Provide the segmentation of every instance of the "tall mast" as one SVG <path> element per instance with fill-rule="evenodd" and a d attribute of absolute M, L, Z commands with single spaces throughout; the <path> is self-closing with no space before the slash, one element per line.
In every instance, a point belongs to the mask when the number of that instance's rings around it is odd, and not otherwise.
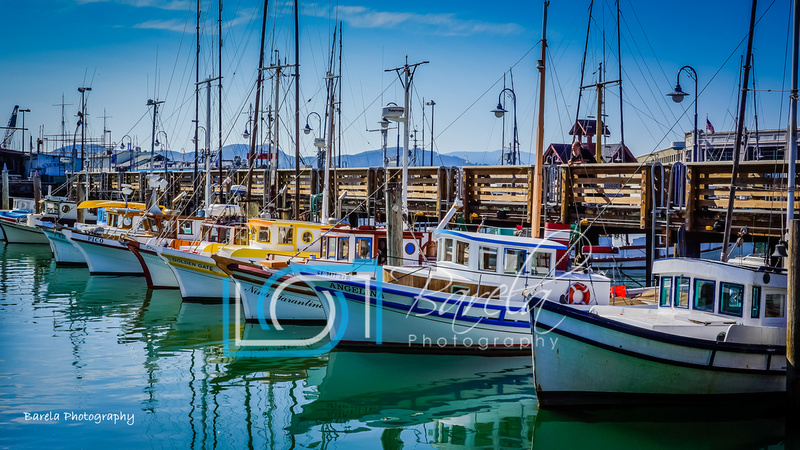
<path fill-rule="evenodd" d="M 580 86 L 583 86 L 584 82 L 584 77 L 586 58 L 588 48 L 589 34 L 591 26 L 592 18 L 593 4 L 593 0 L 589 4 L 589 14 L 587 22 L 587 27 L 585 44 L 584 49 L 581 66 L 581 73 Z M 579 89 L 578 102 L 577 101 L 576 116 L 575 123 L 577 123 L 580 117 L 580 103 L 582 95 L 582 89 Z"/>
<path fill-rule="evenodd" d="M 293 214 L 295 220 L 299 219 L 300 191 L 299 169 L 300 151 L 300 146 L 299 142 L 300 138 L 300 107 L 299 102 L 300 92 L 299 83 L 300 79 L 299 72 L 299 21 L 298 0 L 294 0 L 295 50 L 295 190 Z"/>
<path fill-rule="evenodd" d="M 255 150 L 258 137 L 258 130 L 260 106 L 261 94 L 263 79 L 264 49 L 265 41 L 266 20 L 268 8 L 268 0 L 264 0 L 264 9 L 262 17 L 262 24 L 260 48 L 257 72 L 257 83 L 256 88 L 255 111 L 251 133 L 251 142 L 247 158 L 248 164 L 246 197 L 247 209 L 251 210 L 251 195 L 252 179 L 251 174 L 255 161 Z"/>
<path fill-rule="evenodd" d="M 541 48 L 541 59 L 536 63 L 540 76 L 537 132 L 534 174 L 534 183 L 532 205 L 532 235 L 535 239 L 540 237 L 540 227 L 541 223 L 543 171 L 544 133 L 544 107 L 545 85 L 546 54 L 547 46 L 546 34 L 547 12 L 549 1 L 544 1 L 543 10 L 543 18 Z"/>
<path fill-rule="evenodd" d="M 222 14 L 222 0 L 219 0 L 218 23 L 218 41 L 219 45 L 218 58 L 219 85 L 218 86 L 218 134 L 219 156 L 218 162 L 219 164 L 219 180 L 220 198 L 222 198 L 223 170 L 223 159 L 222 136 L 222 47 L 223 43 L 222 32 L 222 22 L 221 18 Z"/>
<path fill-rule="evenodd" d="M 199 88 L 200 77 L 199 73 L 200 53 L 200 19 L 201 15 L 200 0 L 197 0 L 196 23 L 196 61 L 195 70 L 196 74 L 195 93 L 195 115 L 194 122 L 195 126 L 194 135 L 194 170 L 192 182 L 193 192 L 197 191 L 198 165 L 199 141 Z M 195 210 L 199 207 L 194 194 L 193 195 L 193 201 Z M 206 130 L 207 135 L 210 130 Z"/>
<path fill-rule="evenodd" d="M 738 169 L 743 135 L 747 94 L 747 87 L 749 83 L 749 77 L 752 55 L 752 46 L 756 13 L 757 0 L 753 0 L 751 14 L 746 57 L 744 68 L 744 79 L 742 85 L 742 92 L 735 141 L 731 179 L 728 203 L 726 214 L 725 225 L 720 259 L 723 263 L 727 261 L 732 222 L 733 205 L 735 200 L 736 184 L 738 180 Z"/>
<path fill-rule="evenodd" d="M 788 164 L 787 222 L 787 231 L 791 222 L 795 218 L 794 211 L 796 180 L 797 140 L 798 136 L 797 131 L 797 107 L 798 85 L 798 48 L 800 37 L 800 2 L 796 0 L 793 3 L 793 11 L 794 15 L 793 26 L 793 37 L 790 96 L 790 102 L 788 140 L 788 154 L 786 157 Z"/>
<path fill-rule="evenodd" d="M 621 141 L 620 152 L 622 158 L 621 162 L 626 163 L 625 157 L 626 159 L 624 140 L 624 131 L 623 108 L 623 99 L 622 76 L 621 49 L 621 30 L 620 15 L 619 0 L 617 0 L 616 3 L 617 27 L 617 41 L 618 61 L 619 83 L 620 130 Z"/>

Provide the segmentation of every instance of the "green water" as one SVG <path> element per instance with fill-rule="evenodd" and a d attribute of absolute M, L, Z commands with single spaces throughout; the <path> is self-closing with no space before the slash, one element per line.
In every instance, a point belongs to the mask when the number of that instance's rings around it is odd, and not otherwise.
<path fill-rule="evenodd" d="M 259 339 L 264 332 L 254 325 L 223 326 L 223 306 L 181 302 L 178 291 L 150 291 L 142 278 L 89 276 L 86 268 L 59 268 L 51 260 L 48 246 L 0 245 L 0 447 L 5 448 L 297 448 L 328 449 L 603 448 L 784 448 L 785 418 L 769 414 L 755 414 L 744 404 L 739 410 L 657 409 L 554 412 L 537 410 L 530 357 L 501 357 L 421 355 L 335 351 L 316 356 L 287 358 L 243 358 L 233 338 Z M 312 334 L 306 327 L 284 329 L 291 336 Z"/>

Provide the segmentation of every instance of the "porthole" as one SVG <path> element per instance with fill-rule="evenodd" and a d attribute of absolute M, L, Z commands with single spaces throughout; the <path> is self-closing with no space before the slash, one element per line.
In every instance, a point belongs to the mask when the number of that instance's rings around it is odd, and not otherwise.
<path fill-rule="evenodd" d="M 312 242 L 314 237 L 312 232 L 310 231 L 304 231 L 301 236 L 301 239 L 303 243 L 308 244 Z"/>

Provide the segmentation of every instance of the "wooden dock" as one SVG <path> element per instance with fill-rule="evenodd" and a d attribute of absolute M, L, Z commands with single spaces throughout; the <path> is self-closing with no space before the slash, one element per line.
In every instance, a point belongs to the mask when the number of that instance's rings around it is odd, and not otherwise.
<path fill-rule="evenodd" d="M 544 166 L 542 220 L 547 222 L 578 223 L 598 234 L 623 233 L 642 233 L 655 230 L 669 241 L 678 233 L 686 233 L 704 242 L 721 239 L 719 223 L 724 220 L 730 184 L 732 162 L 704 162 L 698 163 L 663 165 L 655 163 L 560 165 Z M 442 217 L 459 197 L 463 204 L 463 216 L 467 223 L 529 227 L 532 219 L 532 193 L 534 166 L 409 167 L 408 193 L 409 209 L 416 220 L 436 221 Z M 746 226 L 750 236 L 781 237 L 787 204 L 787 164 L 783 161 L 749 161 L 741 163 L 733 219 L 734 233 Z M 337 200 L 342 194 L 341 209 L 345 214 L 354 211 L 366 216 L 379 216 L 384 209 L 384 187 L 387 181 L 399 181 L 401 168 L 340 168 L 332 171 L 331 211 L 337 211 Z M 126 172 L 90 173 L 90 198 L 118 198 L 122 183 L 134 188 L 133 200 L 144 201 L 148 173 Z M 161 203 L 176 209 L 189 206 L 199 193 L 193 191 L 193 170 L 158 172 L 169 184 Z M 300 173 L 300 210 L 306 218 L 317 212 L 322 175 L 320 171 L 305 169 Z M 295 190 L 295 170 L 283 169 L 278 171 L 278 196 L 270 206 L 279 214 L 288 218 L 292 215 Z M 262 209 L 269 203 L 269 193 L 264 191 L 264 180 L 268 179 L 269 171 L 258 169 L 252 172 L 252 202 Z M 224 172 L 221 185 L 226 193 L 235 185 L 246 185 L 247 169 Z M 70 185 L 71 196 L 84 198 L 85 173 L 79 173 Z M 219 171 L 211 171 L 211 183 L 220 186 Z M 203 181 L 201 172 L 197 181 L 201 194 Z"/>

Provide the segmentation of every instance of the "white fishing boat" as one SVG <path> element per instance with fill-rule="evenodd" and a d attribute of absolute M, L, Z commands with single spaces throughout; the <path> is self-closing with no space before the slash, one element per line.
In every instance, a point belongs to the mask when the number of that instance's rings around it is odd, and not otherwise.
<path fill-rule="evenodd" d="M 0 227 L 2 229 L 6 242 L 12 244 L 48 244 L 48 240 L 39 228 L 27 225 L 27 219 L 24 221 L 16 221 L 0 220 Z"/>
<path fill-rule="evenodd" d="M 383 266 L 372 278 L 348 273 L 330 274 L 328 267 L 314 271 L 313 265 L 300 273 L 304 282 L 315 289 L 328 316 L 336 318 L 331 330 L 331 339 L 341 334 L 339 345 L 378 348 L 394 351 L 429 352 L 518 353 L 530 352 L 532 342 L 525 294 L 559 293 L 564 301 L 585 309 L 597 304 L 609 304 L 610 281 L 606 278 L 595 274 L 556 270 L 557 254 L 566 251 L 567 247 L 554 241 L 509 235 L 502 230 L 497 234 L 437 229 L 432 236 L 437 248 L 435 265 L 403 266 Z M 330 305 L 345 305 L 343 311 L 332 311 Z"/>
<path fill-rule="evenodd" d="M 220 253 L 213 257 L 219 268 L 229 275 L 234 282 L 242 305 L 242 310 L 246 321 L 272 320 L 291 321 L 324 321 L 327 317 L 317 296 L 311 288 L 290 274 L 277 274 L 289 264 L 328 265 L 338 266 L 348 263 L 350 272 L 358 272 L 358 266 L 375 273 L 375 263 L 382 265 L 386 256 L 386 230 L 368 226 L 353 228 L 346 226 L 324 227 L 320 240 L 321 248 L 318 258 L 294 258 L 289 261 L 275 260 L 262 260 L 254 263 L 243 261 L 234 253 L 230 256 Z M 403 235 L 403 247 L 407 257 L 403 261 L 414 265 L 423 263 L 421 249 L 431 242 L 431 232 L 407 232 Z"/>
<path fill-rule="evenodd" d="M 595 306 L 588 310 L 581 310 L 552 301 L 538 301 L 531 318 L 536 344 L 533 349 L 535 382 L 541 406 L 615 403 L 708 401 L 783 393 L 785 389 L 786 351 L 786 272 L 775 268 L 740 266 L 715 261 L 687 258 L 673 258 L 654 261 L 653 270 L 659 281 L 657 306 Z"/>
<path fill-rule="evenodd" d="M 49 227 L 42 225 L 38 225 L 42 232 L 47 239 L 53 254 L 53 258 L 57 265 L 86 265 L 86 259 L 77 247 L 70 242 L 62 231 L 62 227 L 55 226 Z"/>
<path fill-rule="evenodd" d="M 160 247 L 155 249 L 160 257 L 167 262 L 178 281 L 182 297 L 187 300 L 204 301 L 221 301 L 235 297 L 236 293 L 235 285 L 229 281 L 229 276 L 218 267 L 212 255 L 219 253 L 240 261 L 251 262 L 266 260 L 278 261 L 293 258 L 304 258 L 319 254 L 320 245 L 319 240 L 321 225 L 314 223 L 283 220 L 251 219 L 247 226 L 229 230 L 219 225 L 209 225 L 209 231 L 203 234 L 203 240 L 180 248 Z"/>

